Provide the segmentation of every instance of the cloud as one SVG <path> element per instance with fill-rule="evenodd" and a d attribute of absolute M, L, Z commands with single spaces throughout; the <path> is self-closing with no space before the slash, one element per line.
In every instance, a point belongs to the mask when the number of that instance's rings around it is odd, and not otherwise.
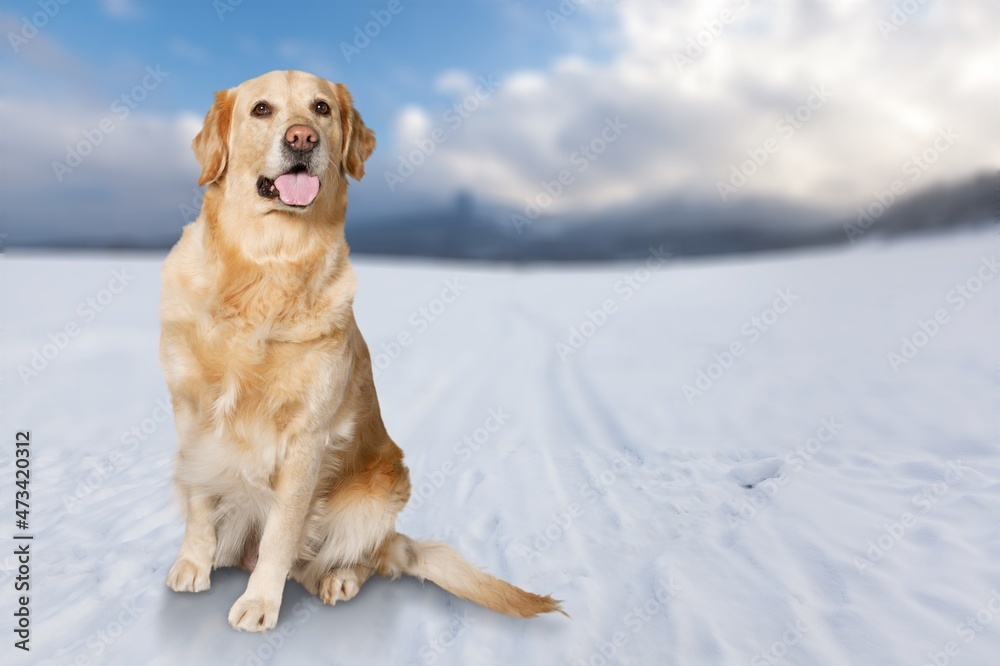
<path fill-rule="evenodd" d="M 671 196 L 719 202 L 718 187 L 774 138 L 778 146 L 728 200 L 736 206 L 763 195 L 842 210 L 868 201 L 903 172 L 908 161 L 932 148 L 941 128 L 949 126 L 958 137 L 947 151 L 934 154 L 919 184 L 950 179 L 996 163 L 1000 154 L 994 116 L 999 48 L 991 36 L 996 14 L 974 0 L 925 4 L 893 30 L 883 29 L 893 10 L 890 2 L 784 2 L 781 7 L 736 0 L 726 23 L 716 3 L 586 3 L 558 29 L 592 41 L 538 68 L 476 73 L 455 62 L 430 79 L 447 104 L 399 105 L 388 132 L 383 130 L 365 181 L 352 187 L 352 215 L 376 216 L 453 200 L 458 192 L 472 193 L 478 200 L 521 209 L 557 188 L 545 212 L 575 214 L 653 203 Z M 189 147 L 205 111 L 157 114 L 142 104 L 125 119 L 112 115 L 103 92 L 111 75 L 39 32 L 0 74 L 1 155 L 13 157 L 2 161 L 5 225 L 12 238 L 170 235 L 186 221 L 179 207 L 193 204 L 198 169 Z M 51 166 L 110 116 L 116 127 L 60 182 Z M 830 92 L 789 137 L 778 132 L 778 123 L 817 96 L 817 90 Z M 390 192 L 385 178 L 416 154 L 421 164 Z M 194 60 L 209 55 L 200 47 L 176 39 L 167 44 L 174 53 Z M 123 92 L 142 79 L 141 69 L 118 74 Z M 519 4 L 518 17 L 545 23 L 541 11 Z M 21 18 L 0 12 L 0 26 L 18 30 Z M 304 64 L 334 79 L 333 67 L 318 61 Z M 421 74 L 407 69 L 407 81 Z"/>
<path fill-rule="evenodd" d="M 46 30 L 42 29 L 28 30 L 26 26 L 34 27 L 31 18 L 27 15 L 18 17 L 0 10 L 0 33 L 8 44 L 4 48 L 11 48 L 20 65 L 26 64 L 32 68 L 37 68 L 70 77 L 78 77 L 85 72 L 85 67 L 58 42 L 50 38 Z M 15 78 L 24 79 L 36 76 L 36 71 L 25 74 L 23 66 L 4 68 L 0 73 L 6 83 Z"/>
<path fill-rule="evenodd" d="M 446 93 L 459 93 L 464 94 L 474 87 L 475 83 L 473 77 L 466 71 L 459 69 L 449 69 L 439 75 L 434 84 L 435 91 Z"/>
<path fill-rule="evenodd" d="M 101 7 L 106 14 L 116 19 L 129 18 L 133 17 L 139 14 L 139 9 L 133 0 L 101 0 Z"/>
<path fill-rule="evenodd" d="M 185 60 L 195 63 L 200 64 L 208 62 L 210 58 L 209 52 L 204 48 L 180 38 L 172 38 L 168 43 L 168 47 L 171 53 Z"/>
<path fill-rule="evenodd" d="M 16 165 L 5 159 L 2 169 L 7 232 L 13 242 L 54 237 L 66 239 L 167 237 L 185 223 L 180 206 L 192 202 L 198 167 L 188 146 L 201 125 L 201 118 L 188 114 L 165 116 L 136 110 L 123 117 L 110 109 L 100 110 L 67 100 L 58 106 L 29 99 L 7 98 L 0 100 L 0 113 L 5 119 L 6 131 L 0 134 L 0 153 L 19 156 Z"/>
<path fill-rule="evenodd" d="M 424 110 L 420 107 L 411 105 L 403 108 L 397 115 L 395 130 L 397 134 L 404 143 L 409 143 L 423 138 L 427 136 L 431 129 L 431 120 Z"/>
<path fill-rule="evenodd" d="M 184 225 L 193 220 L 200 206 L 201 190 L 196 186 L 200 169 L 189 146 L 203 124 L 202 112 L 154 113 L 139 106 L 123 117 L 123 107 L 101 107 L 68 97 L 56 104 L 33 96 L 0 96 L 0 117 L 4 118 L 5 130 L 0 135 L 0 154 L 17 157 L 0 161 L 0 197 L 4 202 L 4 215 L 0 227 L 10 244 L 30 244 L 56 241 L 112 244 L 130 242 L 173 242 Z M 387 211 L 413 210 L 414 205 L 427 206 L 413 197 L 386 197 L 372 177 L 352 188 L 352 213 L 383 214 Z M 419 119 L 414 117 L 414 130 L 419 129 Z"/>
<path fill-rule="evenodd" d="M 581 212 L 678 195 L 720 200 L 720 183 L 740 182 L 732 170 L 754 172 L 727 199 L 737 202 L 751 196 L 773 196 L 840 209 L 866 201 L 905 172 L 909 160 L 931 149 L 940 131 L 949 127 L 958 138 L 921 173 L 924 183 L 966 175 L 995 161 L 998 151 L 995 117 L 996 63 L 1000 50 L 994 36 L 995 13 L 976 0 L 924 4 L 913 14 L 894 15 L 892 3 L 790 1 L 781 5 L 738 0 L 730 4 L 620 3 L 613 7 L 581 5 L 579 12 L 602 11 L 614 19 L 605 31 L 592 34 L 592 41 L 614 45 L 610 58 L 567 55 L 543 69 L 516 71 L 502 77 L 503 85 L 455 128 L 448 128 L 439 110 L 411 107 L 400 111 L 397 133 L 382 172 L 391 172 L 421 139 L 415 119 L 420 117 L 427 132 L 443 126 L 447 137 L 399 189 L 447 198 L 464 189 L 486 199 L 518 207 L 532 200 L 564 170 L 569 170 L 574 179 L 550 205 L 550 212 Z M 583 170 L 574 165 L 574 158 L 616 118 L 628 128 Z M 469 74 L 451 69 L 440 74 L 435 87 L 462 99 Z"/>

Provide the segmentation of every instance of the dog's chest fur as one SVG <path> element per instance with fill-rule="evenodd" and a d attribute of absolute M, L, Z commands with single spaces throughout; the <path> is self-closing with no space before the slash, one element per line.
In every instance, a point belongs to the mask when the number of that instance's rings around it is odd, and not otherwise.
<path fill-rule="evenodd" d="M 164 301 L 161 355 L 176 408 L 186 413 L 185 423 L 202 436 L 196 439 L 219 451 L 188 452 L 188 457 L 223 457 L 262 481 L 271 474 L 285 447 L 299 434 L 327 429 L 331 423 L 350 420 L 349 415 L 339 414 L 339 401 L 335 399 L 348 377 L 352 359 L 346 357 L 345 339 L 355 324 L 350 310 L 355 280 L 348 264 L 254 266 L 231 260 L 225 265 L 208 261 L 195 242 L 180 243 L 164 267 L 164 282 L 171 281 L 170 299 Z"/>

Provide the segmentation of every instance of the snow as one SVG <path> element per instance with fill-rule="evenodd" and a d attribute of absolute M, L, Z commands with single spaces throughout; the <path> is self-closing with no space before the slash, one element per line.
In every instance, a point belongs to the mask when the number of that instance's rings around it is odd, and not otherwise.
<path fill-rule="evenodd" d="M 184 531 L 170 482 L 176 439 L 157 355 L 160 256 L 16 254 L 3 257 L 4 375 L 3 511 L 14 534 L 14 431 L 31 429 L 31 658 L 12 647 L 16 565 L 10 538 L 2 556 L 3 662 L 38 664 L 752 664 L 992 664 L 1000 653 L 1000 460 L 997 443 L 997 282 L 993 278 L 994 236 L 982 231 L 801 253 L 691 261 L 650 256 L 648 263 L 521 269 L 455 264 L 403 264 L 356 257 L 358 321 L 382 367 L 376 380 L 387 426 L 406 453 L 416 492 L 398 525 L 407 535 L 447 540 L 476 563 L 518 585 L 563 599 L 572 620 L 556 615 L 525 621 L 497 615 L 411 579 L 369 581 L 356 599 L 328 608 L 289 581 L 277 629 L 264 635 L 235 633 L 226 623 L 227 610 L 245 586 L 247 573 L 215 571 L 209 593 L 175 594 L 164 583 Z M 912 358 L 894 369 L 886 355 L 901 352 L 903 336 L 923 343 Z M 37 351 L 55 356 L 26 383 L 18 374 Z M 684 390 L 702 371 L 713 380 L 701 396 Z"/>

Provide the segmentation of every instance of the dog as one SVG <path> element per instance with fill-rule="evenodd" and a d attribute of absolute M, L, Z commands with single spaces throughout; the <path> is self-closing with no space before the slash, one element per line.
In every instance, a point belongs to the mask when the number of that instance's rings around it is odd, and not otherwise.
<path fill-rule="evenodd" d="M 290 576 L 328 605 L 353 598 L 372 573 L 395 578 L 404 574 L 431 581 L 455 595 L 501 613 L 521 617 L 562 610 L 559 601 L 522 590 L 476 568 L 445 543 L 414 540 L 395 531 L 395 519 L 409 498 L 411 485 L 402 452 L 387 433 L 380 414 L 369 353 L 351 309 L 356 286 L 344 234 L 348 178 L 360 180 L 376 142 L 344 86 L 300 71 L 274 71 L 219 92 L 191 146 L 202 170 L 198 184 L 207 187 L 199 217 L 186 227 L 162 267 L 160 359 L 171 396 L 179 442 L 174 478 L 187 521 L 179 553 L 167 576 L 168 587 L 181 593 L 209 590 L 211 569 L 238 565 L 251 571 L 246 590 L 232 606 L 227 619 L 236 630 L 263 631 L 275 627 L 286 580 Z"/>

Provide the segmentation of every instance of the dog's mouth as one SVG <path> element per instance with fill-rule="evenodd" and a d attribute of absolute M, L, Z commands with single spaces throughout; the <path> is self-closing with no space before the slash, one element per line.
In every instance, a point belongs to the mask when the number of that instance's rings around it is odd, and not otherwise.
<path fill-rule="evenodd" d="M 315 199 L 318 194 L 320 182 L 318 177 L 310 174 L 304 164 L 297 164 L 288 171 L 274 179 L 264 176 L 260 176 L 257 182 L 257 189 L 260 196 L 268 199 L 279 198 L 281 202 L 289 206 L 302 207 L 310 205 Z"/>

